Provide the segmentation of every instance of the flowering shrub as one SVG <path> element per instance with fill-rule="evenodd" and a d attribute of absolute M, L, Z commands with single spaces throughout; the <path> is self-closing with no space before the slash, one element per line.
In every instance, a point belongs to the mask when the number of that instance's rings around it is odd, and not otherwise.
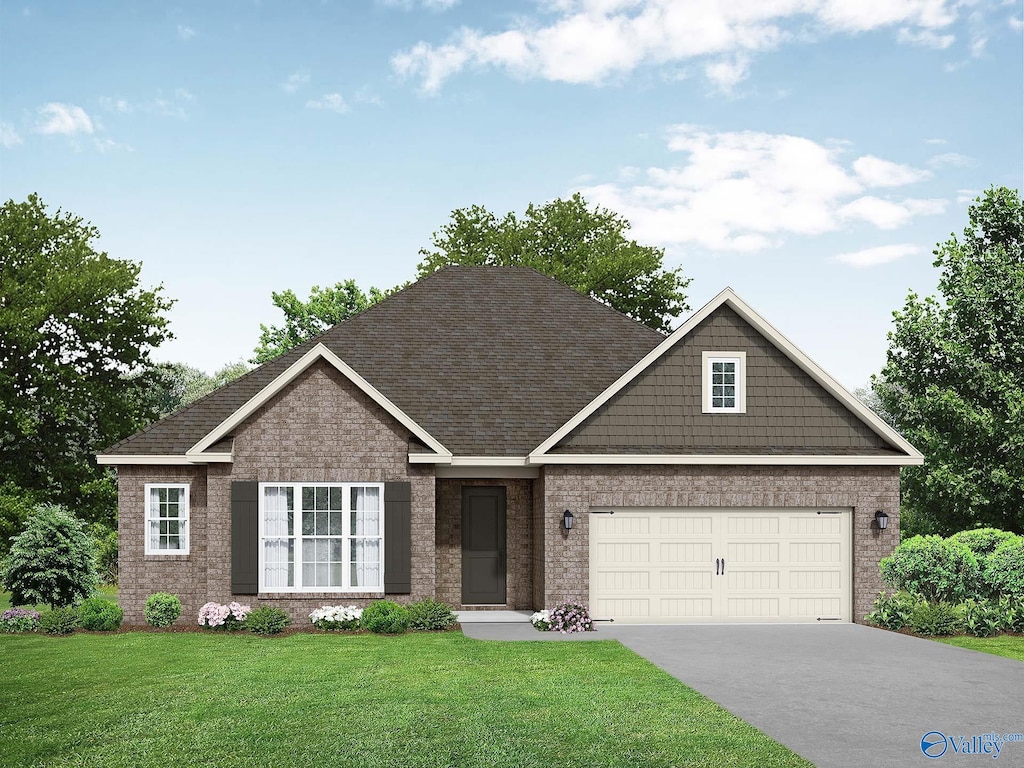
<path fill-rule="evenodd" d="M 535 628 L 541 631 L 548 631 L 551 629 L 550 612 L 546 609 L 534 613 L 531 617 L 531 622 Z"/>
<path fill-rule="evenodd" d="M 324 606 L 309 613 L 310 620 L 316 628 L 324 631 L 355 630 L 360 628 L 362 609 L 352 606 Z"/>
<path fill-rule="evenodd" d="M 228 631 L 240 629 L 251 610 L 251 606 L 244 606 L 236 602 L 232 602 L 227 605 L 220 604 L 212 602 L 208 602 L 202 606 L 199 612 L 198 622 L 200 626 L 212 629 L 221 628 Z"/>
<path fill-rule="evenodd" d="M 588 631 L 593 630 L 593 623 L 585 606 L 575 603 L 564 603 L 556 606 L 548 611 L 548 620 L 551 630 L 566 633 Z"/>
<path fill-rule="evenodd" d="M 40 617 L 40 613 L 34 610 L 18 608 L 13 608 L 4 611 L 0 616 L 0 631 L 7 633 L 15 633 L 36 631 L 39 627 Z"/>

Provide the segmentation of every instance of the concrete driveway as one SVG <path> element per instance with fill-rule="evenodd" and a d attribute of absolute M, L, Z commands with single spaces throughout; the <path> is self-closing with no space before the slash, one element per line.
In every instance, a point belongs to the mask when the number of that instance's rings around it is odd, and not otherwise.
<path fill-rule="evenodd" d="M 599 626 L 597 632 L 571 636 L 537 632 L 528 623 L 462 625 L 466 636 L 499 640 L 616 640 L 822 768 L 880 768 L 922 765 L 1024 767 L 1024 741 L 1003 744 L 995 760 L 992 753 L 965 753 L 964 749 L 984 748 L 981 734 L 1024 734 L 1024 663 L 857 625 L 793 625 Z M 935 758 L 924 755 L 921 741 L 931 733 L 925 745 Z"/>

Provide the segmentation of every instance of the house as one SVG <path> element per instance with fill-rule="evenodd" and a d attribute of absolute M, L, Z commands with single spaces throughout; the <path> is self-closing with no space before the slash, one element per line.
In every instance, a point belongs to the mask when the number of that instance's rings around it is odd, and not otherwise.
<path fill-rule="evenodd" d="M 119 486 L 120 596 L 127 623 L 142 623 L 144 601 L 154 591 L 169 591 L 181 597 L 188 622 L 208 600 L 277 605 L 298 619 L 322 604 L 361 604 L 384 597 L 404 602 L 431 596 L 460 608 L 540 609 L 568 599 L 585 602 L 595 617 L 623 622 L 860 621 L 880 588 L 877 564 L 898 542 L 899 467 L 923 462 L 920 454 L 727 288 L 667 337 L 529 268 L 448 267 L 104 451 L 97 461 L 116 466 Z M 877 511 L 892 521 L 885 530 L 876 523 Z"/>

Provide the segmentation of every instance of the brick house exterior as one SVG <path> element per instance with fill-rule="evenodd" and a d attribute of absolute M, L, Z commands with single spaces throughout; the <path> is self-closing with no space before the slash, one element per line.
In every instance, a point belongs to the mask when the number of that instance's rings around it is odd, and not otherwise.
<path fill-rule="evenodd" d="M 298 621 L 321 604 L 363 605 L 382 596 L 404 602 L 430 597 L 464 608 L 533 610 L 568 599 L 589 603 L 596 616 L 626 621 L 747 620 L 861 620 L 881 586 L 877 564 L 898 542 L 899 466 L 921 462 L 920 454 L 868 411 L 727 289 L 667 338 L 528 269 L 448 267 L 102 453 L 98 460 L 118 467 L 121 600 L 127 624 L 142 624 L 146 596 L 163 590 L 181 597 L 185 623 L 208 601 L 277 605 Z M 713 371 L 727 370 L 724 407 L 712 402 Z M 877 511 L 889 514 L 889 529 L 878 530 Z"/>

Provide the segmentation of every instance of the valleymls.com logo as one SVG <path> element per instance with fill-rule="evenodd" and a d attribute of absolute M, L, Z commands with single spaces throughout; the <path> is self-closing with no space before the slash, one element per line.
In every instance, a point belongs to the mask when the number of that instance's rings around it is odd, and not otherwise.
<path fill-rule="evenodd" d="M 967 755 L 988 755 L 994 758 L 998 758 L 1006 744 L 1017 742 L 1024 743 L 1024 734 L 1020 733 L 1010 734 L 989 733 L 971 736 L 948 736 L 938 731 L 932 731 L 927 733 L 922 737 L 920 745 L 922 753 L 929 758 L 936 759 L 948 754 Z"/>

